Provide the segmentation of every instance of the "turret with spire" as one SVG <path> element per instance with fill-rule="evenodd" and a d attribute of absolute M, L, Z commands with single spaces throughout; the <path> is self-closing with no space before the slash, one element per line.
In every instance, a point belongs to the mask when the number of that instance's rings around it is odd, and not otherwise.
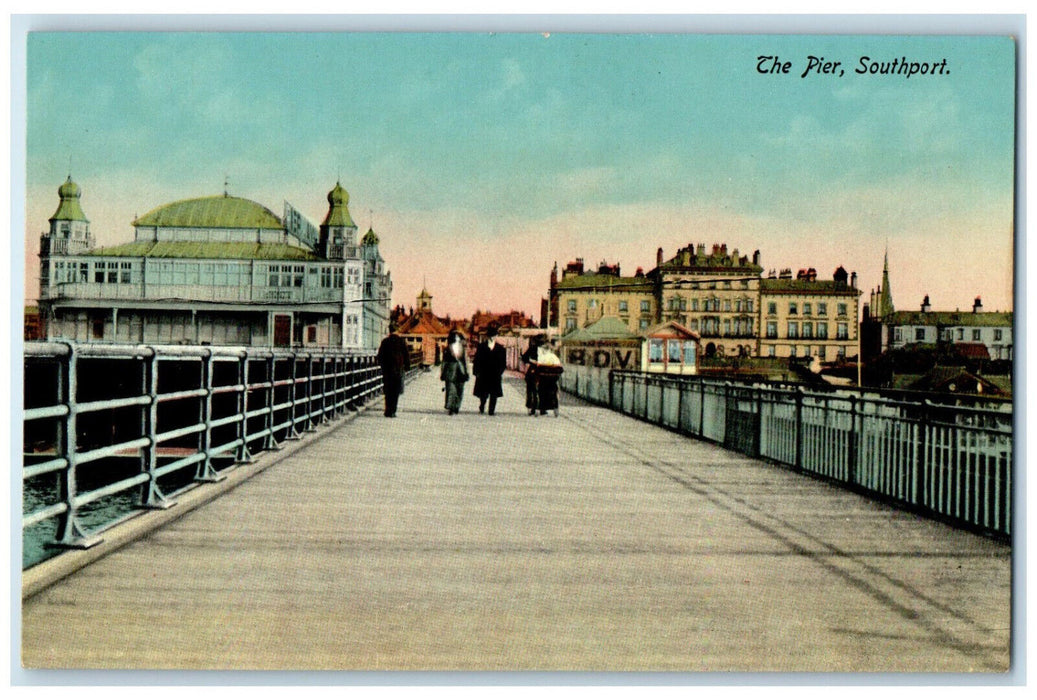
<path fill-rule="evenodd" d="M 357 243 L 356 239 L 357 227 L 351 218 L 348 208 L 349 194 L 337 181 L 335 186 L 328 194 L 329 210 L 320 227 L 319 252 L 325 258 L 338 260 L 357 257 L 356 252 Z"/>

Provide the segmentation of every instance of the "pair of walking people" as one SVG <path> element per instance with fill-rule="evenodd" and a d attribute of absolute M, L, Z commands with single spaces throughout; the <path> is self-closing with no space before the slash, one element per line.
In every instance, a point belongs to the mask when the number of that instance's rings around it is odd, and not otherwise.
<path fill-rule="evenodd" d="M 494 415 L 498 398 L 502 396 L 502 376 L 506 367 L 506 351 L 497 341 L 498 329 L 492 324 L 486 331 L 487 338 L 477 347 L 472 363 L 472 373 L 475 377 L 474 395 L 480 399 L 479 412 Z M 447 347 L 444 353 L 440 376 L 444 383 L 445 399 L 445 407 L 449 415 L 455 415 L 459 412 L 465 384 L 469 378 L 463 337 L 457 331 L 452 331 L 448 337 Z"/>

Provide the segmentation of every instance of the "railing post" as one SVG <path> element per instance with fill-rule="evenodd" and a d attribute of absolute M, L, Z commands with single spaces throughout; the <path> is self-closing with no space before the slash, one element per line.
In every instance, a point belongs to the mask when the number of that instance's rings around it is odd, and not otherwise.
<path fill-rule="evenodd" d="M 289 415 L 290 417 L 286 440 L 297 440 L 301 437 L 296 429 L 297 418 L 296 414 L 298 402 L 297 397 L 298 384 L 297 383 L 298 375 L 297 371 L 298 359 L 297 353 L 293 352 L 289 354 L 291 358 L 290 364 L 291 368 L 290 385 L 290 408 Z"/>
<path fill-rule="evenodd" d="M 850 403 L 850 428 L 847 442 L 848 446 L 847 455 L 847 479 L 848 483 L 857 485 L 857 468 L 859 456 L 859 433 L 862 426 L 858 426 L 858 422 L 857 397 L 852 395 L 849 397 Z"/>
<path fill-rule="evenodd" d="M 678 433 L 683 433 L 683 407 L 685 390 L 687 383 L 682 376 L 681 380 L 676 384 L 677 392 L 677 403 L 675 427 Z"/>
<path fill-rule="evenodd" d="M 803 400 L 804 392 L 802 388 L 797 386 L 794 390 L 795 400 L 795 447 L 794 468 L 798 471 L 802 471 L 802 460 L 804 432 L 803 427 Z"/>
<path fill-rule="evenodd" d="M 266 405 L 265 409 L 266 416 L 265 425 L 266 435 L 263 446 L 263 450 L 275 450 L 279 449 L 279 445 L 274 436 L 274 407 L 276 404 L 276 388 L 275 384 L 276 370 L 276 357 L 272 352 L 266 362 Z"/>
<path fill-rule="evenodd" d="M 916 441 L 917 442 L 912 486 L 913 490 L 910 501 L 915 505 L 924 505 L 925 471 L 924 466 L 926 462 L 926 452 L 928 444 L 928 436 L 927 427 L 932 424 L 931 410 L 933 406 L 932 402 L 927 399 L 922 402 L 916 424 L 917 428 Z M 955 494 L 959 499 L 961 494 Z"/>
<path fill-rule="evenodd" d="M 248 447 L 248 419 L 249 373 L 249 355 L 246 349 L 238 363 L 238 381 L 242 388 L 237 403 L 240 420 L 238 424 L 238 437 L 241 441 L 235 459 L 237 463 L 252 463 L 252 455 Z"/>
<path fill-rule="evenodd" d="M 305 432 L 315 432 L 316 430 L 312 416 L 313 412 L 313 387 L 314 381 L 313 368 L 314 358 L 312 352 L 306 355 L 306 396 L 305 403 L 306 419 L 303 430 Z"/>
<path fill-rule="evenodd" d="M 142 449 L 142 467 L 149 477 L 148 482 L 142 486 L 141 507 L 147 509 L 166 509 L 174 505 L 176 501 L 168 500 L 159 487 L 156 472 L 158 465 L 158 445 L 156 440 L 158 433 L 158 385 L 159 363 L 158 353 L 152 348 L 150 361 L 144 365 L 143 393 L 151 399 L 146 409 L 145 429 L 144 434 L 149 437 L 150 443 Z"/>
<path fill-rule="evenodd" d="M 84 549 L 94 546 L 103 540 L 97 536 L 90 537 L 78 524 L 76 500 L 78 491 L 77 482 L 77 369 L 78 357 L 75 344 L 68 342 L 69 350 L 66 367 L 59 381 L 60 390 L 68 410 L 64 420 L 64 430 L 59 432 L 58 452 L 65 458 L 66 464 L 59 483 L 59 497 L 64 503 L 67 509 L 58 517 L 55 546 Z"/>
<path fill-rule="evenodd" d="M 212 413 L 214 354 L 211 349 L 207 349 L 207 353 L 202 360 L 202 385 L 206 392 L 201 404 L 201 423 L 205 426 L 201 438 L 201 450 L 203 457 L 196 472 L 195 481 L 208 483 L 220 481 L 227 478 L 216 473 L 212 466 L 211 456 L 212 440 Z"/>

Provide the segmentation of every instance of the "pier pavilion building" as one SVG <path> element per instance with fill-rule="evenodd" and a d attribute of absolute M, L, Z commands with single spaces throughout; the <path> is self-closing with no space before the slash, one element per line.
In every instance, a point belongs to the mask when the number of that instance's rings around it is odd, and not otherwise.
<path fill-rule="evenodd" d="M 227 194 L 180 200 L 156 207 L 133 222 L 134 240 L 117 245 L 98 248 L 80 202 L 81 189 L 70 177 L 58 188 L 59 204 L 40 243 L 40 315 L 46 338 L 96 342 L 123 342 L 374 349 L 387 332 L 392 280 L 378 249 L 379 239 L 372 229 L 360 240 L 348 209 L 349 194 L 339 183 L 327 194 L 328 212 L 318 228 L 286 201 L 282 218 L 257 202 Z"/>

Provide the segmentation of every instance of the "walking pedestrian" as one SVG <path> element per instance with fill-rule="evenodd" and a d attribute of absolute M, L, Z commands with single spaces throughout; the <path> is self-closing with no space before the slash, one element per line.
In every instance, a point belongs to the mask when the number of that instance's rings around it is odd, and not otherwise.
<path fill-rule="evenodd" d="M 456 331 L 451 331 L 448 336 L 447 347 L 443 354 L 440 377 L 444 381 L 445 401 L 445 407 L 449 415 L 456 415 L 459 411 L 463 394 L 463 388 L 469 377 L 465 355 L 465 343 L 462 335 Z"/>
<path fill-rule="evenodd" d="M 478 345 L 473 359 L 472 370 L 475 377 L 474 395 L 479 398 L 479 413 L 485 413 L 488 404 L 488 415 L 494 415 L 498 397 L 502 397 L 502 376 L 506 367 L 506 353 L 504 347 L 497 343 L 498 328 L 496 324 L 490 324 L 486 331 L 486 340 Z"/>
<path fill-rule="evenodd" d="M 391 325 L 389 335 L 384 338 L 380 344 L 376 357 L 377 362 L 381 368 L 383 382 L 384 404 L 384 417 L 396 417 L 399 396 L 404 392 L 404 375 L 410 368 L 410 361 L 409 352 L 405 340 L 397 334 L 395 325 Z"/>
<path fill-rule="evenodd" d="M 538 402 L 537 387 L 537 379 L 538 349 L 543 340 L 542 336 L 533 336 L 529 341 L 527 349 L 520 357 L 521 361 L 526 365 L 525 375 L 526 393 L 526 400 L 525 404 L 531 416 L 536 414 Z"/>

